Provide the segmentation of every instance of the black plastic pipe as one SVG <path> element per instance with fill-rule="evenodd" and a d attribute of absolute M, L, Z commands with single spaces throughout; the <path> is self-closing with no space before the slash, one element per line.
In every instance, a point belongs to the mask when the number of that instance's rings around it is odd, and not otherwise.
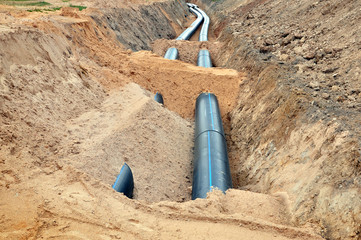
<path fill-rule="evenodd" d="M 128 197 L 131 198 L 133 197 L 134 183 L 133 175 L 131 170 L 129 166 L 125 163 L 124 163 L 118 176 L 112 187 L 115 191 L 123 193 Z"/>
<path fill-rule="evenodd" d="M 191 37 L 196 31 L 202 22 L 203 20 L 203 15 L 198 11 L 193 8 L 193 4 L 187 4 L 189 7 L 191 12 L 197 16 L 197 18 L 191 25 L 191 26 L 186 29 L 176 40 L 189 40 Z M 169 48 L 165 54 L 164 58 L 172 60 L 178 59 L 179 57 L 178 49 L 176 48 Z"/>
<path fill-rule="evenodd" d="M 206 13 L 200 9 L 199 9 L 197 5 L 193 4 L 189 4 L 187 5 L 201 13 L 204 19 L 202 27 L 200 33 L 199 37 L 199 41 L 208 41 L 208 32 L 210 21 L 210 20 Z M 205 50 L 200 50 L 198 54 L 197 63 L 198 66 L 209 68 L 213 67 L 211 60 L 210 52 L 209 51 L 204 49 Z"/>
<path fill-rule="evenodd" d="M 204 20 L 203 23 L 200 33 L 199 37 L 199 41 L 208 41 L 208 28 L 209 30 L 210 19 L 207 14 L 203 11 L 196 5 L 191 3 L 187 3 L 188 7 L 192 8 L 197 11 L 201 13 L 203 17 Z"/>
<path fill-rule="evenodd" d="M 207 68 L 211 68 L 213 66 L 211 60 L 210 52 L 208 50 L 202 49 L 204 50 L 200 50 L 198 55 L 197 64 L 199 66 Z"/>
<path fill-rule="evenodd" d="M 172 60 L 174 60 L 178 59 L 179 55 L 178 50 L 177 48 L 169 48 L 166 53 L 165 52 L 164 58 Z"/>
<path fill-rule="evenodd" d="M 199 41 L 208 41 L 208 31 L 210 22 L 210 18 L 208 16 L 205 12 L 198 8 L 195 9 L 200 12 L 202 15 L 204 19 L 202 27 L 200 33 L 199 37 Z"/>
<path fill-rule="evenodd" d="M 192 23 L 190 27 L 188 27 L 181 35 L 180 34 L 176 40 L 189 40 L 191 36 L 195 33 L 198 27 L 199 27 L 203 20 L 203 18 L 202 14 L 193 8 L 188 9 L 197 16 L 197 19 Z"/>
<path fill-rule="evenodd" d="M 217 98 L 214 94 L 208 93 L 201 93 L 196 100 L 195 119 L 195 137 L 194 160 L 193 182 L 192 193 L 192 200 L 199 198 L 206 198 L 208 192 L 212 191 L 212 189 L 218 189 L 224 192 L 228 189 L 232 187 L 232 182 L 229 164 L 226 142 Z"/>
<path fill-rule="evenodd" d="M 154 100 L 159 103 L 164 105 L 164 102 L 162 94 L 161 94 L 157 92 L 154 97 Z"/>

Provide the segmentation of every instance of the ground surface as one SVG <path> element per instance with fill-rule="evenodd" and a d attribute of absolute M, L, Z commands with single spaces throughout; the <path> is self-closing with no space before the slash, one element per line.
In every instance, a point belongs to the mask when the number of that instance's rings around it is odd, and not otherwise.
<path fill-rule="evenodd" d="M 302 186 L 309 186 L 317 175 L 321 179 L 329 172 L 318 174 L 325 158 L 339 149 L 337 154 L 347 156 L 348 150 L 354 147 L 344 132 L 337 132 L 338 124 L 290 125 L 304 109 L 295 110 L 300 98 L 288 98 L 286 107 L 280 107 L 274 119 L 268 105 L 283 101 L 282 95 L 274 91 L 278 77 L 273 71 L 277 67 L 267 67 L 259 78 L 264 84 L 254 91 L 252 69 L 237 71 L 229 46 L 233 47 L 226 35 L 221 42 L 214 41 L 219 34 L 221 22 L 215 13 L 210 43 L 203 43 L 171 40 L 186 28 L 195 18 L 188 16 L 184 1 L 71 1 L 49 1 L 52 7 L 75 5 L 89 7 L 81 11 L 64 6 L 61 10 L 28 12 L 35 7 L 0 5 L 0 217 L 0 239 L 239 239 L 301 239 L 321 239 L 320 218 L 305 217 L 302 222 L 299 215 L 315 208 L 320 216 L 325 203 L 320 200 L 313 205 L 302 199 L 309 194 Z M 241 188 L 255 192 L 232 189 L 225 195 L 216 191 L 207 198 L 190 201 L 192 174 L 194 103 L 197 96 L 206 91 L 215 93 L 218 97 L 230 151 L 230 160 L 235 188 Z M 111 187 L 124 161 L 131 167 L 135 180 L 135 199 L 131 200 L 114 191 Z M 226 65 L 221 55 L 227 53 L 230 59 L 229 65 L 235 69 L 218 68 L 206 69 L 195 66 L 196 52 L 202 48 L 209 48 L 216 66 Z M 179 47 L 182 62 L 162 59 L 166 49 L 173 46 Z M 162 93 L 165 101 L 164 107 L 152 100 L 157 91 Z M 329 199 L 329 192 L 322 188 L 319 194 L 324 199 Z M 309 174 L 309 181 L 295 182 L 294 176 L 301 178 Z M 240 163 L 249 170 L 247 180 Z M 283 166 L 278 166 L 277 157 L 282 156 Z M 300 91 L 294 92 L 304 99 L 309 99 Z M 244 1 L 240 3 L 226 10 L 246 5 Z M 240 154 L 243 144 L 247 145 L 247 151 Z M 147 51 L 132 51 L 152 48 L 154 53 Z M 345 209 L 347 205 L 338 207 L 335 212 Z M 350 191 L 346 191 L 344 197 L 351 198 Z M 357 187 L 352 201 L 357 201 Z M 339 215 L 350 225 L 349 218 Z M 286 173 L 277 178 L 277 171 Z M 293 160 L 303 165 L 292 165 Z M 257 146 L 251 144 L 263 139 Z"/>

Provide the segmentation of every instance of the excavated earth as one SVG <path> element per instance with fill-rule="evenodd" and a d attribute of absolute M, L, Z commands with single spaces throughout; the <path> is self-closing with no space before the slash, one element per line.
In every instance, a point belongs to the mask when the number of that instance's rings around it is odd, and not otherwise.
<path fill-rule="evenodd" d="M 339 3 L 335 0 L 315 2 L 309 0 L 293 3 L 283 0 L 195 1 L 211 18 L 210 42 L 198 43 L 196 35 L 189 41 L 172 40 L 194 21 L 183 0 L 119 1 L 90 0 L 86 1 L 71 0 L 71 4 L 89 7 L 81 11 L 70 7 L 66 1 L 51 0 L 51 5 L 63 7 L 54 11 L 27 11 L 30 7 L 0 5 L 0 239 L 267 239 L 360 239 L 361 208 L 360 111 L 361 101 L 359 79 L 360 67 L 358 10 L 361 4 L 350 1 Z M 212 92 L 218 96 L 227 140 L 234 188 L 223 194 L 215 190 L 205 199 L 190 200 L 191 194 L 195 98 L 202 92 Z M 110 188 L 124 162 L 132 168 L 135 181 L 134 199 L 130 199 Z M 208 69 L 195 66 L 198 49 L 210 49 L 215 68 Z M 162 57 L 168 47 L 178 47 L 181 60 L 171 61 Z M 164 106 L 153 101 L 156 91 L 163 93 Z"/>

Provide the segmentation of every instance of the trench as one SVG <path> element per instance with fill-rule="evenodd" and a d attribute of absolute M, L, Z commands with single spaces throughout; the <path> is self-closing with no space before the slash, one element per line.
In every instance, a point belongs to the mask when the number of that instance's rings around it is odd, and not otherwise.
<path fill-rule="evenodd" d="M 185 41 L 186 40 L 164 39 L 165 38 L 155 40 L 151 45 L 152 51 L 153 52 L 160 56 L 164 56 L 168 49 L 173 47 L 178 49 L 178 55 L 180 61 L 197 65 L 198 54 L 200 49 L 205 49 L 209 51 L 212 57 L 212 61 L 213 67 L 217 67 L 218 61 L 216 60 L 220 57 L 217 56 L 222 53 L 219 52 L 222 46 L 222 42 L 217 42 L 215 35 L 211 30 L 208 31 L 208 41 L 198 41 L 203 21 L 202 23 L 191 36 L 189 40 Z M 178 30 L 177 33 L 178 36 L 197 19 L 191 12 L 188 12 L 187 19 L 188 19 L 187 24 L 183 28 Z M 209 29 L 213 29 L 212 28 L 212 21 L 210 21 Z"/>
<path fill-rule="evenodd" d="M 209 37 L 208 41 L 198 41 L 199 36 L 201 31 L 202 23 L 188 41 L 179 41 L 172 39 L 158 39 L 153 42 L 152 47 L 153 52 L 160 56 L 164 56 L 168 48 L 176 48 L 178 51 L 180 61 L 197 65 L 198 52 L 203 49 L 207 49 L 212 57 L 213 67 L 217 67 L 217 60 L 221 54 L 220 50 L 222 47 L 222 42 L 217 42 L 214 33 L 211 29 L 213 29 L 212 21 L 210 21 L 209 29 L 208 33 Z M 238 188 L 240 184 L 237 167 L 239 163 L 237 162 L 238 160 L 235 146 L 232 140 L 231 129 L 231 111 L 234 109 L 228 109 L 228 112 L 221 108 L 223 125 L 225 133 L 224 135 L 227 143 L 227 149 L 229 157 L 229 163 L 231 167 L 231 173 L 233 184 L 233 188 Z M 189 12 L 186 23 L 183 28 L 175 32 L 178 36 L 188 27 L 195 21 L 196 17 Z M 190 173 L 190 178 L 192 178 L 193 170 Z M 190 196 L 187 196 L 183 199 L 188 200 Z M 192 116 L 192 123 L 194 120 L 194 116 Z M 193 99 L 194 103 L 195 99 Z M 193 113 L 194 109 L 192 109 Z"/>
<path fill-rule="evenodd" d="M 221 52 L 220 51 L 223 45 L 222 42 L 218 42 L 215 36 L 213 23 L 214 22 L 210 21 L 208 32 L 208 37 L 207 41 L 198 41 L 203 22 L 192 35 L 188 41 L 176 41 L 172 39 L 170 40 L 163 39 L 157 40 L 152 44 L 152 51 L 161 56 L 165 56 L 167 49 L 171 48 L 175 48 L 178 50 L 177 55 L 181 61 L 197 65 L 197 55 L 204 49 L 209 51 L 212 59 L 213 67 L 217 67 L 215 63 L 220 59 Z M 222 120 L 227 144 L 227 148 L 231 173 L 232 178 L 233 188 L 237 188 L 242 185 L 240 177 L 238 172 L 239 160 L 237 156 L 238 154 L 238 150 L 236 146 L 232 140 L 231 125 L 231 114 L 232 110 L 225 113 Z M 193 18 L 194 22 L 196 18 L 194 15 Z M 188 25 L 193 21 L 188 21 Z M 217 31 L 221 31 L 218 28 Z M 180 34 L 178 31 L 178 35 Z"/>
<path fill-rule="evenodd" d="M 203 22 L 191 36 L 188 41 L 182 41 L 163 39 L 156 40 L 152 45 L 152 51 L 158 55 L 167 57 L 167 50 L 171 49 L 170 54 L 175 48 L 177 51 L 177 55 L 172 55 L 179 57 L 180 61 L 189 63 L 197 65 L 197 56 L 200 51 L 204 51 L 203 48 L 209 51 L 213 57 L 213 63 L 217 61 L 214 59 L 219 59 L 218 55 L 221 54 L 219 50 L 221 49 L 222 43 L 220 42 L 216 42 L 215 35 L 212 30 L 212 21 L 210 22 L 208 33 L 209 37 L 208 37 L 207 41 L 198 41 L 198 40 Z M 229 154 L 229 163 L 231 167 L 231 173 L 233 184 L 233 188 L 238 188 L 239 184 L 239 179 L 237 176 L 237 169 L 233 167 L 239 165 L 235 162 L 238 160 L 235 153 L 233 152 L 235 149 L 231 134 L 231 126 L 230 111 L 222 114 L 223 118 L 223 126 L 225 130 L 225 136 L 227 144 L 227 150 Z M 192 20 L 183 28 L 186 29 L 196 18 L 195 16 L 187 15 Z M 181 32 L 178 31 L 177 33 L 179 36 Z M 213 67 L 216 67 L 216 64 L 213 64 Z"/>
<path fill-rule="evenodd" d="M 160 12 L 166 17 L 169 25 L 162 23 L 162 29 L 168 29 L 167 31 L 172 34 L 161 34 L 153 33 L 148 35 L 155 37 L 153 41 L 144 37 L 148 41 L 140 40 L 134 41 L 138 46 L 124 41 L 124 36 L 132 32 L 132 28 L 138 26 L 127 26 L 127 23 L 121 22 L 120 26 L 117 25 L 118 21 L 123 19 L 123 10 L 112 10 L 105 14 L 105 20 L 110 27 L 116 34 L 118 40 L 124 45 L 137 53 L 138 50 L 147 49 L 151 47 L 156 54 L 163 57 L 165 52 L 169 47 L 174 46 L 178 48 L 180 56 L 180 60 L 170 64 L 174 64 L 174 68 L 180 68 L 174 72 L 177 77 L 170 70 L 159 68 L 149 69 L 152 60 L 141 63 L 148 68 L 146 72 L 139 73 L 131 75 L 132 81 L 138 84 L 153 94 L 159 92 L 163 94 L 164 100 L 164 106 L 171 111 L 178 113 L 182 118 L 188 121 L 193 125 L 195 104 L 196 98 L 200 92 L 214 92 L 218 98 L 221 108 L 221 112 L 230 161 L 234 189 L 238 187 L 238 182 L 235 176 L 236 169 L 232 169 L 235 159 L 232 152 L 233 146 L 231 139 L 231 131 L 230 113 L 236 104 L 237 100 L 240 77 L 237 72 L 221 69 L 189 69 L 191 66 L 183 66 L 181 62 L 190 63 L 195 66 L 197 65 L 197 56 L 200 49 L 208 49 L 212 57 L 214 67 L 216 67 L 220 48 L 222 43 L 214 41 L 214 36 L 213 31 L 209 31 L 209 41 L 205 42 L 193 41 L 198 38 L 201 27 L 198 28 L 195 34 L 191 37 L 190 41 L 179 41 L 173 40 L 193 22 L 195 18 L 189 14 L 184 18 L 182 5 L 175 4 L 171 9 L 164 9 L 161 5 L 159 11 L 143 9 L 141 12 L 155 12 L 156 17 Z M 173 194 L 169 187 L 166 193 L 158 193 L 166 197 L 146 197 L 148 196 L 155 195 L 150 192 L 159 186 L 156 184 L 161 184 L 162 180 L 158 179 L 154 186 L 140 187 L 139 182 L 140 166 L 132 166 L 132 156 L 126 152 L 130 151 L 136 151 L 136 147 L 129 149 L 125 149 L 121 146 L 120 150 L 124 155 L 124 162 L 128 163 L 132 170 L 134 175 L 134 198 L 155 202 L 162 200 L 181 201 L 188 201 L 191 197 L 191 193 L 186 189 L 190 187 L 193 172 L 191 168 L 193 156 L 188 160 L 182 163 L 185 169 L 189 169 L 188 173 L 176 181 L 185 181 L 180 184 L 184 195 L 177 194 Z M 172 84 L 164 86 L 154 81 L 147 81 L 149 75 L 156 76 L 160 74 L 164 74 L 172 79 Z M 144 166 L 144 171 L 148 171 L 153 168 L 156 169 L 156 165 L 153 159 L 153 166 Z M 176 96 L 166 89 L 177 87 Z M 102 24 L 101 17 L 97 16 L 93 16 L 98 24 Z M 193 146 L 193 141 L 194 133 L 192 132 L 187 138 L 191 139 L 190 145 Z M 149 31 L 159 31 L 161 28 L 152 28 L 148 22 Z M 176 23 L 183 22 L 183 27 L 176 27 Z M 153 182 L 152 177 L 147 176 L 143 178 Z M 188 78 L 191 80 L 186 83 L 178 84 Z M 135 19 L 130 21 L 142 25 Z M 126 129 L 127 134 L 132 134 L 132 131 Z M 150 18 L 149 14 L 141 17 L 143 18 Z M 224 84 L 222 82 L 228 81 L 231 77 L 230 83 Z M 111 149 L 115 149 L 115 144 L 111 144 Z M 166 36 L 166 38 L 156 39 L 160 36 Z M 116 175 L 120 172 L 114 172 L 114 182 Z M 181 168 L 177 162 L 175 168 Z M 158 20 L 152 23 L 156 24 L 161 20 Z M 212 29 L 212 18 L 211 20 L 210 29 Z M 173 17 L 171 11 L 174 11 L 175 15 Z M 105 180 L 109 183 L 109 176 Z M 170 181 L 169 177 L 163 181 Z M 131 14 L 125 13 L 130 18 Z M 140 34 L 137 38 L 143 38 Z M 136 30 L 134 34 L 139 34 Z M 129 39 L 134 38 L 130 35 Z M 169 28 L 170 25 L 174 31 Z M 140 68 L 139 70 L 133 72 L 140 72 Z M 153 156 L 149 158 L 157 158 Z M 188 91 L 193 88 L 191 92 Z M 171 144 L 178 144 L 174 142 Z"/>

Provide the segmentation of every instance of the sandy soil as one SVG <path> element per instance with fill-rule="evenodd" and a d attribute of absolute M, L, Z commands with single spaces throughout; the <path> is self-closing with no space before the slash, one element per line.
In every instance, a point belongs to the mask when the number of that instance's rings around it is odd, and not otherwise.
<path fill-rule="evenodd" d="M 210 42 L 188 41 L 181 41 L 162 39 L 160 39 L 155 41 L 152 45 L 152 51 L 160 56 L 164 56 L 168 48 L 172 47 L 176 47 L 179 52 L 179 60 L 196 65 L 197 65 L 197 61 L 198 53 L 200 49 L 205 49 L 209 50 L 211 54 L 211 58 L 214 59 L 212 56 L 217 56 L 221 53 L 219 52 L 222 47 L 222 42 L 214 42 L 208 41 Z M 215 65 L 214 63 L 215 67 L 218 67 Z"/>
<path fill-rule="evenodd" d="M 190 200 L 189 188 L 191 188 L 193 127 L 191 123 L 183 119 L 178 115 L 171 112 L 153 100 L 153 96 L 132 82 L 119 91 L 113 92 L 104 102 L 101 107 L 85 113 L 76 119 L 72 119 L 67 125 L 68 137 L 63 140 L 65 146 L 72 142 L 69 149 L 64 148 L 65 162 L 69 162 L 73 166 L 101 180 L 109 185 L 113 184 L 122 165 L 125 161 L 132 169 L 135 180 L 134 198 L 153 202 L 162 200 L 181 201 Z"/>
<path fill-rule="evenodd" d="M 206 69 L 179 61 L 170 61 L 150 52 L 141 51 L 133 53 L 119 43 L 117 34 L 109 29 L 109 22 L 100 18 L 95 21 L 92 14 L 108 14 L 96 9 L 90 9 L 80 12 L 66 8 L 61 11 L 49 14 L 23 12 L 18 10 L 1 9 L 0 54 L 0 172 L 0 237 L 6 239 L 196 239 L 204 238 L 231 239 L 291 239 L 320 239 L 317 228 L 310 223 L 299 225 L 295 224 L 290 200 L 287 193 L 279 192 L 267 195 L 233 189 L 224 194 L 215 191 L 206 199 L 190 201 L 192 158 L 194 101 L 201 91 L 210 91 L 218 95 L 223 119 L 229 132 L 230 114 L 237 104 L 240 87 L 244 80 L 244 74 L 235 70 L 218 68 Z M 133 171 L 135 179 L 135 199 L 129 199 L 113 190 L 111 186 L 124 161 L 128 163 Z M 162 106 L 151 99 L 156 91 L 162 92 L 166 106 Z M 133 36 L 135 32 L 123 32 L 124 36 Z"/>

